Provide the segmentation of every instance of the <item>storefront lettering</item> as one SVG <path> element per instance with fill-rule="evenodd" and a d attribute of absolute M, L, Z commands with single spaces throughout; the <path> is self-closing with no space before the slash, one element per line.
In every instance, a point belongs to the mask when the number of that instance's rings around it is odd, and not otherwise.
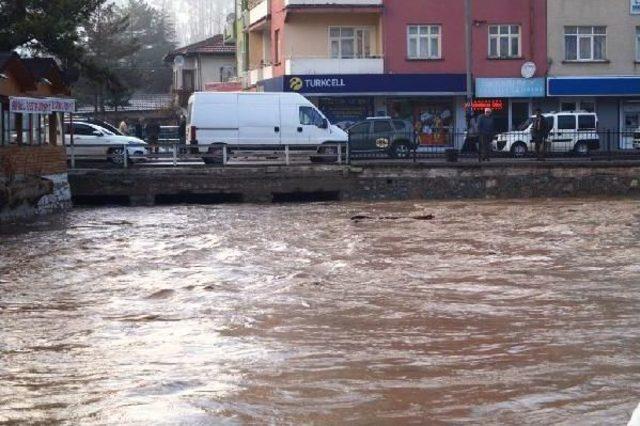
<path fill-rule="evenodd" d="M 311 88 L 342 88 L 346 87 L 344 79 L 340 78 L 316 78 L 312 79 L 304 79 L 305 86 Z"/>
<path fill-rule="evenodd" d="M 10 112 L 15 113 L 48 114 L 55 112 L 71 113 L 75 112 L 75 100 L 71 99 L 56 98 L 38 99 L 40 98 L 10 97 Z"/>

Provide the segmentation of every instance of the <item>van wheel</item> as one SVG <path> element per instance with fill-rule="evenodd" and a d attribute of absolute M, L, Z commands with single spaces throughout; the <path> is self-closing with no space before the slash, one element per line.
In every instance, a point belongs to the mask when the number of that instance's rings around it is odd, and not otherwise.
<path fill-rule="evenodd" d="M 205 164 L 210 165 L 223 165 L 223 145 L 215 145 L 209 147 L 207 151 L 207 157 L 202 157 Z"/>
<path fill-rule="evenodd" d="M 587 156 L 589 153 L 589 148 L 587 143 L 583 141 L 581 141 L 576 144 L 574 148 L 574 152 L 578 155 L 583 156 Z"/>
<path fill-rule="evenodd" d="M 525 143 L 519 141 L 519 142 L 514 143 L 511 148 L 511 152 L 514 157 L 517 158 L 522 158 L 527 155 L 528 149 Z"/>
<path fill-rule="evenodd" d="M 400 159 L 404 159 L 409 158 L 410 154 L 410 149 L 409 145 L 404 142 L 399 142 L 394 145 L 392 149 L 391 155 L 393 158 Z"/>

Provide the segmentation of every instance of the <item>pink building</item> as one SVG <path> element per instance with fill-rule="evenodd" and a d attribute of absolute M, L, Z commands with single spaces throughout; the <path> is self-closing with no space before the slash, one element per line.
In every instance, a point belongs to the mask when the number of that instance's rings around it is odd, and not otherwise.
<path fill-rule="evenodd" d="M 422 144 L 426 146 L 448 146 L 459 144 L 452 135 L 466 127 L 466 90 L 465 21 L 464 0 L 251 0 L 245 16 L 248 41 L 248 62 L 247 85 L 255 90 L 299 92 L 315 102 L 331 121 L 346 124 L 371 115 L 389 115 L 403 120 L 420 132 Z M 546 0 L 473 0 L 473 77 L 477 108 L 491 104 L 496 110 L 500 127 L 505 130 L 524 120 L 532 111 L 535 99 L 545 95 L 546 53 Z"/>
<path fill-rule="evenodd" d="M 545 78 L 547 71 L 547 61 L 546 0 L 473 0 L 472 13 L 473 25 L 472 38 L 474 94 L 478 101 L 475 105 L 477 110 L 487 106 L 493 106 L 502 129 L 513 128 L 531 114 L 535 98 L 545 97 Z M 442 73 L 453 74 L 466 72 L 465 34 L 465 17 L 464 0 L 424 0 L 418 1 L 396 0 L 385 0 L 384 27 L 385 59 L 385 72 L 392 74 L 433 74 Z"/>

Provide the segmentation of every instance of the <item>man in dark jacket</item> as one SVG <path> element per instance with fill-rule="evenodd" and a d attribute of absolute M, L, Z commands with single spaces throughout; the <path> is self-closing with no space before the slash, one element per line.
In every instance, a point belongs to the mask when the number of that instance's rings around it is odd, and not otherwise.
<path fill-rule="evenodd" d="M 537 159 L 541 161 L 544 160 L 545 152 L 545 146 L 549 131 L 548 125 L 540 109 L 536 109 L 536 116 L 533 121 L 532 126 L 532 139 L 535 145 L 535 148 Z"/>
<path fill-rule="evenodd" d="M 495 132 L 494 120 L 492 116 L 492 111 L 490 108 L 486 108 L 483 115 L 479 117 L 477 125 L 479 142 L 478 158 L 480 162 L 485 161 L 489 161 L 489 152 L 491 148 L 490 145 L 493 139 Z"/>

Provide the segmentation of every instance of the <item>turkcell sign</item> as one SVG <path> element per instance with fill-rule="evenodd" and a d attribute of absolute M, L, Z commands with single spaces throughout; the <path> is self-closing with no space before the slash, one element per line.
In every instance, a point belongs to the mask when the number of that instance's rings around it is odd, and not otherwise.
<path fill-rule="evenodd" d="M 307 95 L 320 95 L 329 94 L 333 95 L 382 94 L 464 94 L 466 90 L 466 78 L 464 74 L 346 74 L 344 75 L 298 75 L 279 77 L 264 81 L 260 83 L 264 90 L 268 92 L 277 92 L 281 91 L 301 93 Z"/>
<path fill-rule="evenodd" d="M 546 94 L 545 78 L 534 78 L 530 79 L 520 78 L 477 78 L 475 94 L 476 98 L 527 98 L 544 97 Z"/>

